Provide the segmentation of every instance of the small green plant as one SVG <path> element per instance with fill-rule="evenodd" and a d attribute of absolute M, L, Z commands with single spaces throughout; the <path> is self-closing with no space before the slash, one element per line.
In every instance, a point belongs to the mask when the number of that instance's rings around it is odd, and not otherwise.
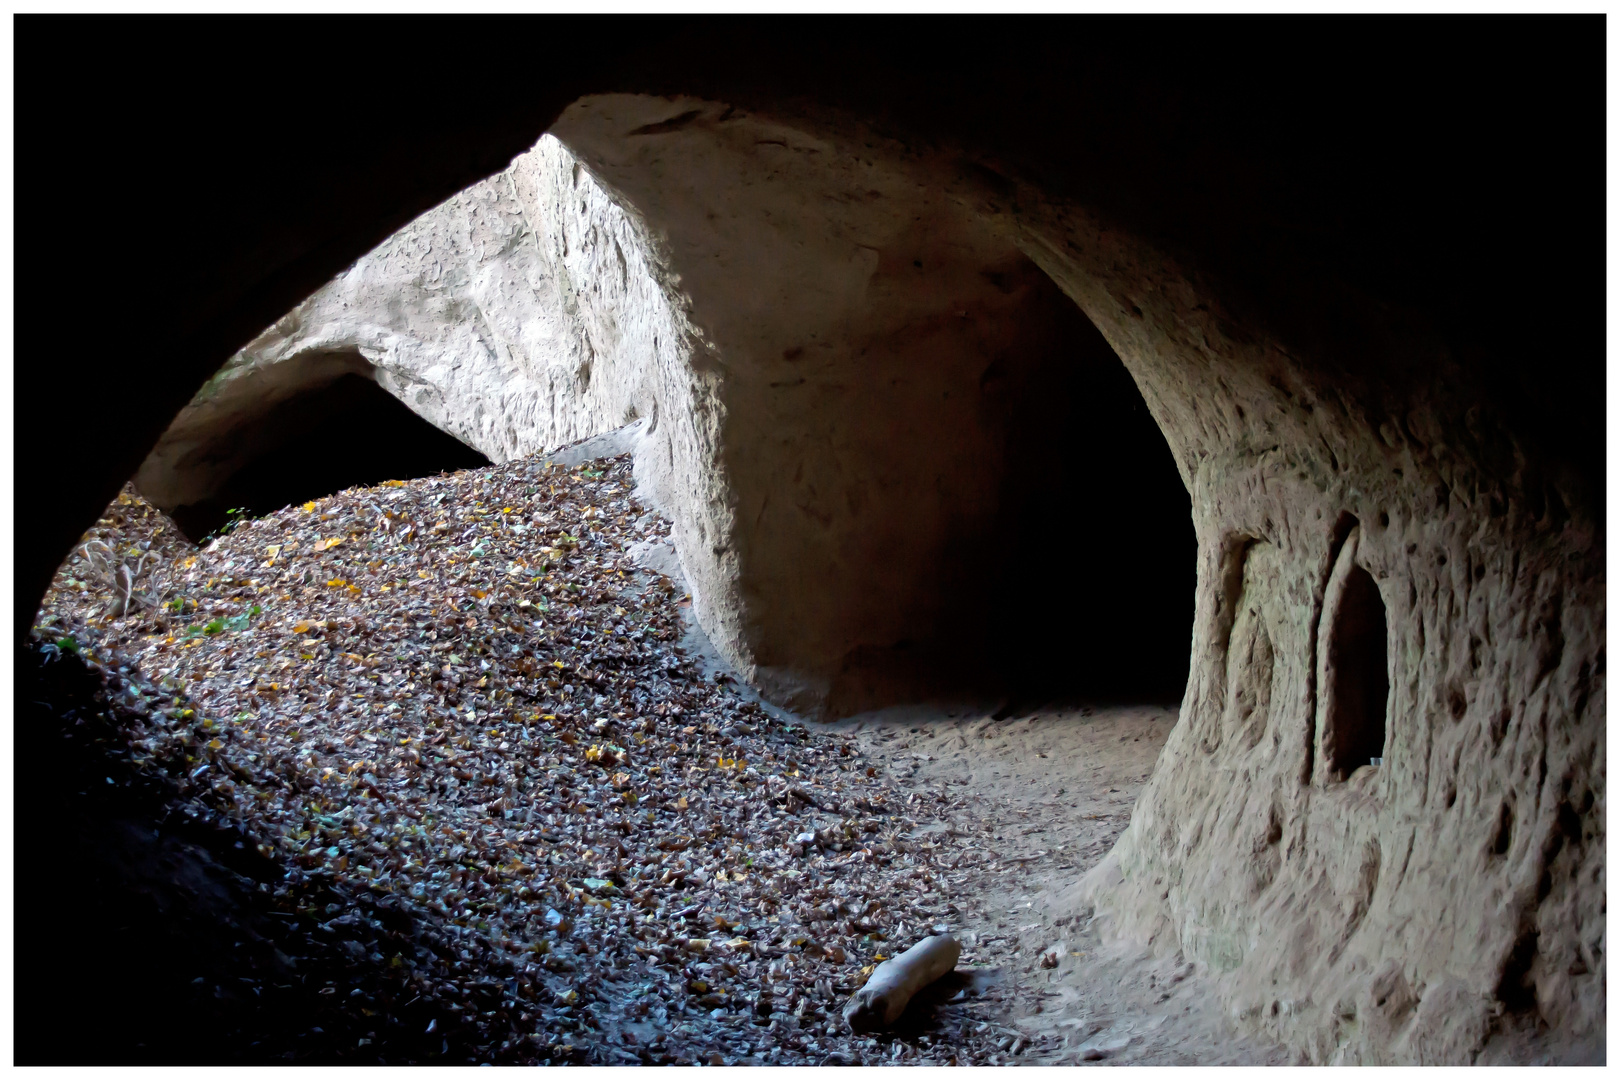
<path fill-rule="evenodd" d="M 223 628 L 234 631 L 239 631 L 247 628 L 252 618 L 260 614 L 262 609 L 259 605 L 255 604 L 246 612 L 237 615 L 225 620 Z"/>
<path fill-rule="evenodd" d="M 56 642 L 57 648 L 63 651 L 79 653 L 79 645 L 74 637 L 70 635 L 58 638 Z"/>
<path fill-rule="evenodd" d="M 226 509 L 226 521 L 217 528 L 202 538 L 201 546 L 205 546 L 212 541 L 229 534 L 251 517 L 250 508 L 242 507 Z"/>
<path fill-rule="evenodd" d="M 204 634 L 212 636 L 227 631 L 238 631 L 246 629 L 252 618 L 262 613 L 262 608 L 255 603 L 248 611 L 231 617 L 217 617 L 204 624 L 187 626 L 182 638 L 187 641 Z"/>

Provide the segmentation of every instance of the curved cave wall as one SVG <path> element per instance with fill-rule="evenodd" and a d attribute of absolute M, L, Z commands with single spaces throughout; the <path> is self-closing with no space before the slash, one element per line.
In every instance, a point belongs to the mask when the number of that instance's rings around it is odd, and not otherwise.
<path fill-rule="evenodd" d="M 476 299 L 480 282 L 503 281 L 488 297 L 541 296 L 580 347 L 513 348 L 524 319 L 463 349 L 379 318 L 344 324 L 366 358 L 410 356 L 382 384 L 473 445 L 523 453 L 645 419 L 639 462 L 669 513 L 703 626 L 744 674 L 777 700 L 828 715 L 904 698 L 977 664 L 1000 675 L 1103 670 L 1095 660 L 1132 639 L 1157 674 L 1185 670 L 1180 717 L 1120 844 L 1071 897 L 1114 929 L 1206 966 L 1235 1018 L 1321 1062 L 1464 1062 L 1505 1025 L 1542 1025 L 1565 1040 L 1601 1039 L 1604 1021 L 1605 583 L 1601 494 L 1501 394 L 1498 377 L 1419 316 L 1319 276 L 1265 296 L 1017 168 L 799 105 L 765 113 L 718 100 L 621 94 L 577 100 L 551 128 L 571 155 L 513 182 L 509 237 L 549 237 L 528 279 L 475 272 L 529 242 L 394 254 L 426 305 L 423 323 L 480 327 L 502 304 Z M 342 320 L 279 323 L 266 359 L 299 356 Z M 1169 595 L 1191 559 L 1192 631 Z M 381 280 L 350 272 L 333 289 Z M 1154 455 L 1180 482 L 1171 498 Z"/>
<path fill-rule="evenodd" d="M 811 713 L 836 716 L 900 700 L 1021 685 L 1030 693 L 1178 697 L 1189 652 L 1190 519 L 1187 491 L 1137 389 L 1093 325 L 1002 229 L 915 155 L 859 152 L 809 131 L 712 102 L 621 95 L 582 99 L 551 130 L 644 228 L 658 275 L 692 326 L 693 397 L 664 407 L 706 417 L 696 471 L 707 496 L 701 504 L 673 507 L 677 542 L 701 622 L 727 657 L 773 699 Z"/>
<path fill-rule="evenodd" d="M 757 194 L 731 230 L 701 230 L 689 240 L 729 267 L 702 279 L 675 265 L 670 233 L 651 234 L 636 205 L 606 186 L 550 135 L 508 169 L 419 218 L 250 343 L 183 410 L 135 477 L 142 494 L 172 513 L 251 502 L 224 478 L 241 463 L 217 450 L 268 438 L 260 415 L 268 400 L 322 401 L 338 372 L 365 373 L 416 413 L 495 460 L 548 450 L 641 419 L 637 476 L 676 521 L 676 541 L 704 623 L 723 650 L 780 700 L 821 716 L 927 697 L 996 695 L 1176 700 L 1185 684 L 1192 608 L 1193 533 L 1186 489 L 1138 390 L 1099 331 L 1030 259 L 950 204 L 937 205 L 902 176 L 879 176 L 894 197 L 856 211 L 797 192 Z M 778 148 L 747 123 L 704 169 L 722 169 L 745 185 L 775 169 Z M 751 224 L 770 219 L 788 242 L 870 228 L 883 249 L 823 241 L 823 262 L 805 266 L 784 252 L 758 251 Z M 714 193 L 689 181 L 683 208 L 705 223 Z M 847 177 L 812 166 L 801 179 L 836 194 Z M 740 295 L 755 307 L 741 340 L 729 300 Z M 777 293 L 761 308 L 764 264 L 777 265 Z M 719 303 L 695 303 L 691 289 L 713 289 Z M 736 502 L 755 506 L 751 520 L 737 518 Z"/>
<path fill-rule="evenodd" d="M 1191 498 L 1196 575 L 1190 670 L 1178 722 L 1120 843 L 1073 893 L 1119 932 L 1182 953 L 1211 970 L 1235 1017 L 1321 1062 L 1461 1061 L 1507 1025 L 1543 1026 L 1570 1040 L 1601 1039 L 1604 1011 L 1604 583 L 1601 504 L 1591 487 L 1502 409 L 1488 382 L 1420 318 L 1371 301 L 1346 283 L 1301 285 L 1275 305 L 1001 165 L 883 136 L 845 118 L 804 109 L 768 119 L 716 101 L 619 96 L 581 100 L 552 129 L 643 221 L 709 352 L 695 357 L 720 417 L 710 468 L 724 508 L 683 538 L 701 616 L 757 683 L 780 699 L 843 711 L 891 692 L 906 671 L 878 658 L 949 620 L 922 601 L 949 561 L 933 543 L 991 522 L 1005 430 L 955 397 L 990 370 L 987 343 L 1016 341 L 1041 321 L 1042 289 L 994 292 L 987 277 L 1030 259 L 1097 327 L 1140 391 Z M 879 504 L 896 531 L 861 515 Z M 1088 527 L 1130 524 L 1102 510 Z M 1038 369 L 1041 348 L 1018 354 Z"/>
<path fill-rule="evenodd" d="M 1472 370 L 1427 329 L 1349 291 L 1305 297 L 1284 317 L 1259 310 L 1144 241 L 1108 228 L 1084 212 L 1019 188 L 1025 248 L 1091 316 L 1136 378 L 1191 487 L 1199 552 L 1192 670 L 1179 719 L 1119 844 L 1075 893 L 1124 932 L 1179 949 L 1218 972 L 1235 1016 L 1323 1062 L 1466 1061 L 1493 1033 L 1519 1022 L 1577 1040 L 1601 1039 L 1604 1020 L 1604 580 L 1602 507 L 1585 481 L 1512 424 Z M 1340 742 L 1349 722 L 1374 718 L 1385 693 L 1382 766 L 1360 762 L 1373 740 Z M 1384 679 L 1369 653 L 1383 609 Z M 1352 695 L 1332 691 L 1345 678 L 1358 684 Z"/>

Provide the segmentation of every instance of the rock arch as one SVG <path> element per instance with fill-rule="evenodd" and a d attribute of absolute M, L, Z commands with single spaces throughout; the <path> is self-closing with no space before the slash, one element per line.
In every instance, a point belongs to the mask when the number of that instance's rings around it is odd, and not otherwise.
<path fill-rule="evenodd" d="M 710 563 L 704 613 L 762 684 L 794 697 L 765 604 L 792 592 L 781 568 L 804 565 L 805 549 L 777 562 L 752 518 L 765 503 L 769 430 L 785 416 L 772 381 L 871 332 L 854 315 L 858 283 L 905 271 L 901 251 L 945 235 L 958 253 L 1009 244 L 1043 270 L 1101 331 L 1136 382 L 1190 490 L 1199 552 L 1191 671 L 1178 724 L 1121 843 L 1075 893 L 1120 929 L 1182 950 L 1219 972 L 1235 1013 L 1322 1061 L 1441 1060 L 1484 1038 L 1500 981 L 1546 963 L 1532 996 L 1544 1020 L 1591 1034 L 1601 1025 L 1601 978 L 1556 974 L 1602 952 L 1601 856 L 1557 850 L 1565 868 L 1533 902 L 1549 848 L 1511 845 L 1509 855 L 1458 865 L 1496 826 L 1498 803 L 1438 799 L 1441 787 L 1517 792 L 1519 806 L 1539 806 L 1534 835 L 1555 832 L 1561 790 L 1590 785 L 1601 746 L 1601 560 L 1595 518 L 1565 518 L 1550 509 L 1591 503 L 1482 402 L 1489 397 L 1448 354 L 1347 291 L 1305 297 L 1293 323 L 1270 320 L 1154 244 L 990 165 L 894 142 L 826 115 L 766 120 L 714 101 L 616 97 L 581 100 L 552 129 L 645 223 L 727 380 L 715 471 L 726 492 L 720 539 L 694 556 Z M 1389 703 L 1386 766 L 1325 788 L 1312 780 L 1323 615 L 1335 559 L 1353 552 L 1352 603 L 1371 610 L 1368 586 L 1388 599 Z M 1548 740 L 1519 743 L 1521 758 L 1484 753 L 1482 737 L 1503 705 L 1536 716 Z M 1353 328 L 1354 359 L 1297 329 L 1311 314 Z M 1375 1017 L 1391 978 L 1410 989 L 1409 1006 L 1375 1024 Z M 848 231 L 822 228 L 834 174 Z M 1348 545 L 1338 524 L 1347 513 L 1365 523 Z M 1541 597 L 1582 598 L 1552 614 Z M 816 232 L 796 231 L 814 201 Z M 864 624 L 874 617 L 853 603 L 842 610 Z M 1519 612 L 1549 611 L 1533 628 Z M 1422 352 L 1416 383 L 1404 365 Z"/>
<path fill-rule="evenodd" d="M 220 436 L 246 421 L 265 388 L 315 384 L 341 349 L 416 412 L 497 460 L 548 450 L 637 421 L 638 476 L 668 511 L 701 622 L 735 665 L 780 701 L 816 715 L 838 715 L 921 696 L 1119 694 L 1174 700 L 1185 684 L 1193 544 L 1186 490 L 1138 391 L 1097 329 L 1004 234 L 892 163 L 808 158 L 781 193 L 771 188 L 787 138 L 805 145 L 804 133 L 699 102 L 679 125 L 655 118 L 672 106 L 657 98 L 582 101 L 577 113 L 629 111 L 630 142 L 685 140 L 698 169 L 677 184 L 660 172 L 591 170 L 551 135 L 499 176 L 471 188 L 407 227 L 241 350 L 170 428 L 136 479 L 144 494 L 170 509 L 174 490 L 217 486 L 222 470 L 202 474 L 185 453 L 203 429 Z M 611 185 L 622 181 L 675 217 L 660 221 Z"/>
<path fill-rule="evenodd" d="M 308 352 L 279 367 L 243 373 L 228 369 L 204 387 L 133 480 L 152 502 L 162 506 L 186 534 L 196 540 L 227 524 L 236 513 L 256 516 L 350 487 L 486 465 L 489 459 L 455 437 L 441 431 L 377 384 L 373 369 L 358 352 Z"/>
<path fill-rule="evenodd" d="M 1529 1010 L 1569 1039 L 1600 1038 L 1604 1017 L 1603 821 L 1606 684 L 1602 499 L 1491 371 L 1432 326 L 1345 287 L 1280 289 L 1262 298 L 1103 209 L 1111 189 L 1093 201 L 1074 194 L 1079 186 L 902 139 L 880 140 L 840 119 L 780 106 L 772 138 L 752 145 L 792 159 L 843 147 L 845 159 L 928 178 L 921 188 L 972 208 L 970 233 L 1009 243 L 1077 303 L 1122 360 L 1167 440 L 1190 496 L 1198 539 L 1192 657 L 1182 717 L 1126 835 L 1076 895 L 1119 928 L 1179 948 L 1220 972 L 1233 1011 L 1319 1060 L 1467 1060 L 1496 1024 L 1499 1008 Z M 737 331 L 706 350 L 700 337 L 688 380 L 658 393 L 662 425 L 686 424 L 693 460 L 712 481 L 677 494 L 696 516 L 682 554 L 711 573 L 706 619 L 740 655 L 744 643 L 771 642 L 758 612 L 769 594 L 728 596 L 724 583 L 773 580 L 771 563 L 752 564 L 721 540 L 740 535 L 750 507 L 731 480 L 749 417 L 767 416 L 758 396 L 709 392 L 739 355 L 753 363 L 787 362 L 803 340 L 757 356 L 735 351 L 760 300 L 702 286 L 713 266 L 682 245 L 670 205 L 659 205 L 637 175 L 672 159 L 652 140 L 699 139 L 710 126 L 737 119 L 719 99 L 645 101 L 633 127 L 596 126 L 565 116 L 553 129 L 636 211 L 656 249 L 670 294 L 693 299 L 691 327 L 731 309 Z M 1349 513 L 1362 523 L 1357 562 L 1381 586 L 1392 656 L 1389 766 L 1341 784 L 1314 783 L 1311 766 L 1325 595 Z M 1267 723 L 1280 737 L 1223 739 L 1207 755 L 1197 743 L 1221 718 L 1260 708 L 1234 689 L 1267 651 L 1271 657 Z M 802 677 L 778 653 L 748 645 L 760 681 L 785 694 L 832 698 L 832 679 Z M 863 265 L 830 263 L 810 295 L 826 323 L 849 325 L 837 303 Z M 835 671 L 836 636 L 813 637 L 809 670 Z M 230 336 L 231 326 L 183 341 L 192 363 Z M 1234 536 L 1261 558 L 1251 576 L 1244 560 L 1233 578 Z M 1232 875 L 1234 856 L 1259 849 L 1256 874 Z M 1566 379 L 1545 392 L 1550 400 L 1576 384 Z"/>

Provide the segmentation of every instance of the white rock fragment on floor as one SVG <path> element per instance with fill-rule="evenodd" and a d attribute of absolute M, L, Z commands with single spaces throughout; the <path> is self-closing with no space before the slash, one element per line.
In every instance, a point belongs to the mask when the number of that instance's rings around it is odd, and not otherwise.
<path fill-rule="evenodd" d="M 937 935 L 926 938 L 902 954 L 878 965 L 872 976 L 846 1007 L 843 1017 L 856 1032 L 877 1030 L 891 1025 L 897 1020 L 916 993 L 953 970 L 961 954 L 961 945 L 950 935 Z"/>

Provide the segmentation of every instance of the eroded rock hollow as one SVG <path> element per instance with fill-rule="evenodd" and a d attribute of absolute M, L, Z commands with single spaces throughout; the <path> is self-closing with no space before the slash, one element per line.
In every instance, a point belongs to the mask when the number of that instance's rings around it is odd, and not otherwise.
<path fill-rule="evenodd" d="M 246 416 L 221 403 L 307 382 L 326 356 L 359 356 L 416 413 L 498 461 L 636 424 L 641 481 L 668 512 L 700 621 L 729 661 L 776 702 L 826 716 L 936 694 L 1047 679 L 1055 692 L 1182 694 L 1180 717 L 1125 836 L 1073 896 L 1116 928 L 1207 965 L 1239 1020 L 1322 1062 L 1465 1061 L 1505 1019 L 1529 1017 L 1573 1042 L 1600 1040 L 1605 1020 L 1605 573 L 1599 496 L 1503 413 L 1476 373 L 1429 333 L 1346 289 L 1301 295 L 1284 312 L 1186 268 L 1159 244 L 1017 174 L 810 110 L 765 114 L 705 98 L 608 95 L 575 101 L 531 154 L 412 225 L 250 344 L 169 431 L 137 478 L 143 492 L 167 507 L 211 496 L 219 482 L 190 451 Z"/>

